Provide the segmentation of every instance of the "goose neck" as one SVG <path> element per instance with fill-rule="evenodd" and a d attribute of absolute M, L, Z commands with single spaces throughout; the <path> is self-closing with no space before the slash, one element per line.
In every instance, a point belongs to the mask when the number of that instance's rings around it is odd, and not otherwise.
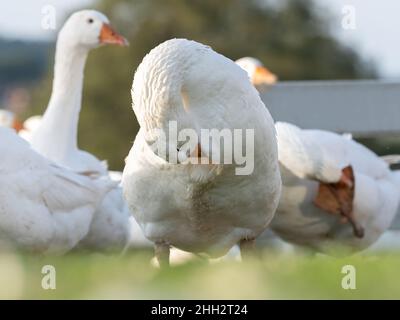
<path fill-rule="evenodd" d="M 66 44 L 61 43 L 57 45 L 54 72 L 52 92 L 48 107 L 44 115 L 41 127 L 38 129 L 37 136 L 33 138 L 32 144 L 34 148 L 38 149 L 54 160 L 58 160 L 62 158 L 72 151 L 78 150 L 77 143 L 77 135 L 80 109 L 81 105 L 84 71 L 88 50 L 74 46 L 69 46 Z M 50 155 L 47 151 L 51 150 Z"/>

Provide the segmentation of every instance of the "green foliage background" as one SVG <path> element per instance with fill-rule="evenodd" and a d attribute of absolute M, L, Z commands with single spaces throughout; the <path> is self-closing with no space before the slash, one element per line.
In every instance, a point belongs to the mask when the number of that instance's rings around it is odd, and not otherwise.
<path fill-rule="evenodd" d="M 97 4 L 97 8 L 108 16 L 115 28 L 129 39 L 131 46 L 127 49 L 123 48 L 107 47 L 95 50 L 88 59 L 79 132 L 80 147 L 95 154 L 100 158 L 108 160 L 111 168 L 122 169 L 124 159 L 128 153 L 138 127 L 131 105 L 130 88 L 135 70 L 146 53 L 163 41 L 176 37 L 192 39 L 209 45 L 215 50 L 232 59 L 237 59 L 244 56 L 253 56 L 258 58 L 279 75 L 280 80 L 337 79 L 372 78 L 376 76 L 373 66 L 360 58 L 356 52 L 337 41 L 330 31 L 332 19 L 327 13 L 316 10 L 312 0 L 300 0 L 282 1 L 279 6 L 272 6 L 260 0 L 100 0 Z M 52 68 L 50 68 L 46 80 L 38 86 L 34 97 L 32 114 L 42 113 L 45 109 L 51 90 Z"/>

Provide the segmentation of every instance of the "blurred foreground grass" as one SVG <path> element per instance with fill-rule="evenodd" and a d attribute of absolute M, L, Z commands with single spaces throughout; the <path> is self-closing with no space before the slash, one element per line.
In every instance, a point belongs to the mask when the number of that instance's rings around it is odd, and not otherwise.
<path fill-rule="evenodd" d="M 235 262 L 222 262 L 211 264 L 204 261 L 189 262 L 183 265 L 160 271 L 150 265 L 151 251 L 136 251 L 123 257 L 76 253 L 60 257 L 38 257 L 16 254 L 0 254 L 0 299 L 7 299 L 373 299 L 400 299 L 400 255 L 384 254 L 336 259 L 322 256 L 313 257 L 289 255 L 281 256 L 265 253 L 261 259 L 243 263 Z M 44 290 L 41 285 L 43 276 L 41 272 L 44 265 L 53 265 L 56 269 L 57 288 L 53 290 Z M 349 264 L 355 266 L 357 273 L 355 290 L 344 290 L 341 286 L 342 279 L 345 275 L 341 273 L 342 267 Z"/>

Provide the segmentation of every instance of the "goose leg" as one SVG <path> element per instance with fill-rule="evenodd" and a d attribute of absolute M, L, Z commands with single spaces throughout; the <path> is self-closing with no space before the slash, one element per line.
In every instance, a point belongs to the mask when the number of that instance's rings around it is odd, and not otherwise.
<path fill-rule="evenodd" d="M 169 264 L 170 256 L 170 247 L 168 244 L 164 243 L 156 243 L 155 246 L 155 256 L 157 260 L 160 267 L 161 268 L 165 268 L 169 267 L 170 263 Z"/>
<path fill-rule="evenodd" d="M 242 260 L 244 259 L 248 259 L 255 256 L 256 254 L 256 252 L 255 239 L 242 239 L 239 244 Z"/>

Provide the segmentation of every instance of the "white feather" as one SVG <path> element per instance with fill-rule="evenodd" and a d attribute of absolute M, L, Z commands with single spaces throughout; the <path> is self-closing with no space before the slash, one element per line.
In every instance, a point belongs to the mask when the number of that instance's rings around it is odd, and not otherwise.
<path fill-rule="evenodd" d="M 115 187 L 115 183 L 111 183 L 102 179 L 92 179 L 88 177 L 76 174 L 49 161 L 32 150 L 26 142 L 19 137 L 10 129 L 0 128 L 0 238 L 24 249 L 45 254 L 55 253 L 60 254 L 72 249 L 87 233 L 96 210 L 105 195 L 110 189 Z"/>

